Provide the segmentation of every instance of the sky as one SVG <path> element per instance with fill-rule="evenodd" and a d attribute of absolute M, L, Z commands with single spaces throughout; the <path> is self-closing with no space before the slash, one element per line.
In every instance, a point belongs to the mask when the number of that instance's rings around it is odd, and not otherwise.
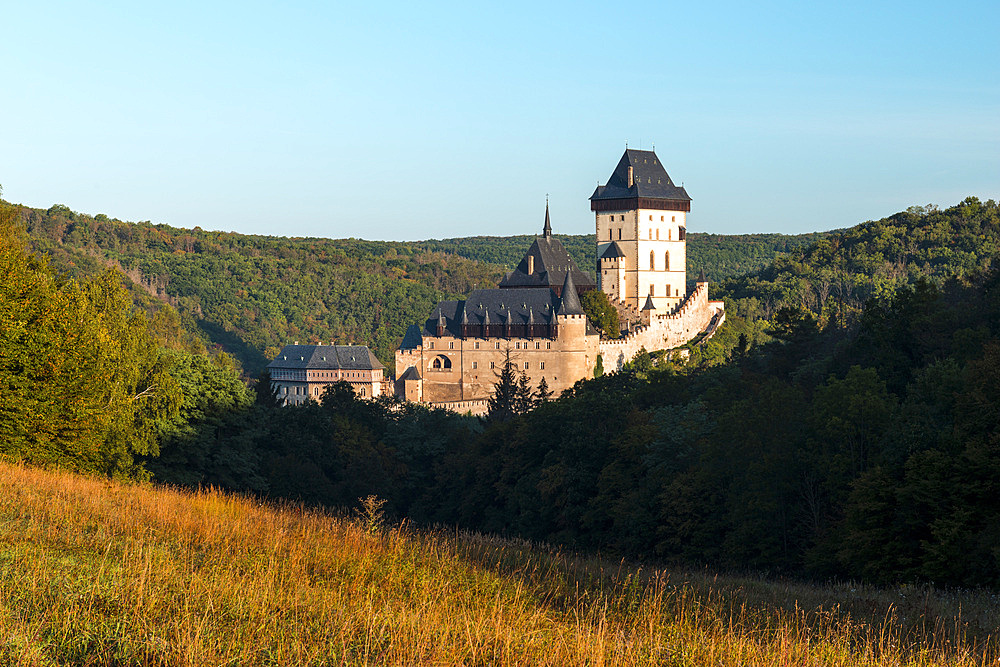
<path fill-rule="evenodd" d="M 693 200 L 688 230 L 726 234 L 807 232 L 847 227 L 921 204 L 954 205 L 968 196 L 1000 200 L 1000 1 L 980 2 L 547 2 L 169 2 L 38 2 L 6 3 L 0 47 L 0 182 L 5 200 L 43 208 L 59 203 L 80 212 L 155 223 L 255 234 L 396 240 L 540 233 L 548 195 L 555 233 L 594 233 L 588 197 L 610 175 L 626 147 L 654 149 L 675 182 L 683 183 Z"/>

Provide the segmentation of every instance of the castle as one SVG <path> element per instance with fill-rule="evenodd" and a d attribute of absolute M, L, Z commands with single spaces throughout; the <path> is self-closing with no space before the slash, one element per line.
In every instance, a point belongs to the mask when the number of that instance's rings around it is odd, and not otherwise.
<path fill-rule="evenodd" d="M 617 370 L 644 348 L 649 351 L 677 348 L 701 334 L 711 335 L 724 320 L 724 303 L 708 300 L 708 284 L 703 276 L 689 287 L 686 274 L 686 217 L 692 202 L 683 187 L 675 186 L 654 152 L 627 149 L 606 184 L 597 188 L 589 200 L 595 216 L 597 251 L 597 284 L 581 271 L 560 242 L 553 237 L 547 203 L 543 230 L 515 269 L 507 274 L 497 288 L 473 290 L 464 300 L 440 301 L 425 324 L 410 326 L 395 357 L 396 394 L 408 400 L 475 414 L 483 413 L 501 365 L 509 358 L 535 388 L 543 378 L 556 396 L 582 378 L 592 378 L 599 356 L 605 369 Z M 602 289 L 618 312 L 624 330 L 620 338 L 603 338 L 585 317 L 579 296 L 590 289 Z"/>

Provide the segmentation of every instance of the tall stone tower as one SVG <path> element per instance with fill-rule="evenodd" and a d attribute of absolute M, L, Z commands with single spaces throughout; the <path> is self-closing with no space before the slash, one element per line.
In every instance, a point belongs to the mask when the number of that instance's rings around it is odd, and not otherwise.
<path fill-rule="evenodd" d="M 590 199 L 596 220 L 598 285 L 607 293 L 612 302 L 620 301 L 637 312 L 651 301 L 656 311 L 669 312 L 686 297 L 686 213 L 690 211 L 691 200 L 683 187 L 676 186 L 653 151 L 627 149 L 606 184 L 597 188 Z"/>

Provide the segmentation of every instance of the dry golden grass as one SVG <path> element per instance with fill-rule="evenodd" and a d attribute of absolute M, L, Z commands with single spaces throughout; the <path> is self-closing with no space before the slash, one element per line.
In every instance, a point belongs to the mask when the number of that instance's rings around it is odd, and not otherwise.
<path fill-rule="evenodd" d="M 946 594 L 927 589 L 821 588 L 751 579 L 644 571 L 598 561 L 573 559 L 525 545 L 467 534 L 419 534 L 399 528 L 370 531 L 364 524 L 294 507 L 275 508 L 213 491 L 191 494 L 163 488 L 125 485 L 63 473 L 0 465 L 0 665 L 317 665 L 364 664 L 445 665 L 975 665 L 1000 664 L 988 629 L 998 627 L 997 600 L 987 592 Z"/>

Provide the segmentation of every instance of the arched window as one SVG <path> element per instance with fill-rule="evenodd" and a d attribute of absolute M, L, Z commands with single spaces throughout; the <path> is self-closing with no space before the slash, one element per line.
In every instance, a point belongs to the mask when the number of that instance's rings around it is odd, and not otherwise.
<path fill-rule="evenodd" d="M 650 251 L 650 270 L 655 270 L 655 251 Z"/>
<path fill-rule="evenodd" d="M 669 251 L 665 251 L 664 264 L 664 268 L 665 272 L 670 270 L 669 259 Z"/>
<path fill-rule="evenodd" d="M 452 366 L 451 362 L 449 358 L 443 355 L 439 355 L 432 360 L 431 367 L 434 370 L 450 370 Z"/>

